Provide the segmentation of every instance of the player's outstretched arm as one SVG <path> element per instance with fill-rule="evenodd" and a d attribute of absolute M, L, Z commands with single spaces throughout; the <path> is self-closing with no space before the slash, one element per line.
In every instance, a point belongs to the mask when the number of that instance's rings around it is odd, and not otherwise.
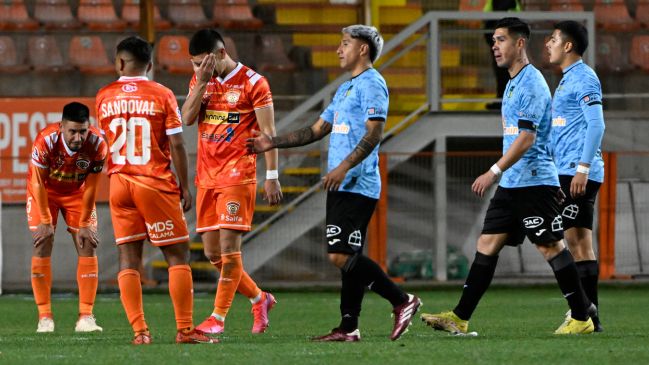
<path fill-rule="evenodd" d="M 192 206 L 192 196 L 189 189 L 188 172 L 188 160 L 183 137 L 182 132 L 174 134 L 168 136 L 170 141 L 171 147 L 170 151 L 172 159 L 180 185 L 182 197 L 183 209 L 186 212 L 190 210 Z"/>
<path fill-rule="evenodd" d="M 89 173 L 84 183 L 85 187 L 82 199 L 82 208 L 79 223 L 79 231 L 77 235 L 79 248 L 83 248 L 89 245 L 95 248 L 98 246 L 98 239 L 96 230 L 92 226 L 92 212 L 95 206 L 99 177 L 99 173 Z"/>
<path fill-rule="evenodd" d="M 49 240 L 53 240 L 54 234 L 54 227 L 52 223 L 52 217 L 49 209 L 48 196 L 45 184 L 45 180 L 47 179 L 48 169 L 40 168 L 32 164 L 28 167 L 31 169 L 32 175 L 32 179 L 30 182 L 36 206 L 40 215 L 40 223 L 35 231 L 32 235 L 33 239 L 33 243 L 35 247 L 39 246 Z"/>
<path fill-rule="evenodd" d="M 276 147 L 265 152 L 265 156 L 266 170 L 272 173 L 268 173 L 264 185 L 264 199 L 271 205 L 275 205 L 280 203 L 283 197 L 279 180 L 277 175 L 278 165 L 278 152 Z M 255 110 L 256 117 L 260 130 L 265 134 L 272 137 L 276 135 L 274 119 L 274 109 L 272 105 L 265 108 Z"/>
<path fill-rule="evenodd" d="M 181 110 L 182 120 L 185 125 L 192 125 L 197 121 L 202 103 L 203 97 L 206 91 L 207 85 L 212 76 L 216 62 L 216 58 L 214 54 L 208 54 L 202 61 L 199 67 L 195 67 L 196 83 L 191 89 L 188 96 L 183 105 Z"/>
<path fill-rule="evenodd" d="M 496 182 L 500 174 L 516 163 L 527 151 L 534 143 L 536 138 L 536 132 L 520 129 L 520 132 L 518 136 L 507 151 L 492 168 L 477 178 L 472 185 L 472 191 L 478 196 L 483 197 L 488 188 L 494 183 Z"/>
<path fill-rule="evenodd" d="M 246 146 L 249 153 L 262 153 L 274 148 L 288 148 L 306 145 L 323 138 L 331 132 L 332 128 L 332 124 L 324 121 L 321 117 L 312 126 L 303 128 L 280 136 L 273 137 L 265 133 L 253 131 L 254 138 L 250 138 L 246 140 Z"/>
<path fill-rule="evenodd" d="M 323 177 L 323 186 L 325 190 L 331 190 L 335 191 L 339 189 L 340 185 L 344 179 L 346 174 L 349 170 L 363 161 L 374 149 L 381 142 L 385 121 L 369 120 L 366 123 L 366 133 L 348 156 L 335 168 Z"/>

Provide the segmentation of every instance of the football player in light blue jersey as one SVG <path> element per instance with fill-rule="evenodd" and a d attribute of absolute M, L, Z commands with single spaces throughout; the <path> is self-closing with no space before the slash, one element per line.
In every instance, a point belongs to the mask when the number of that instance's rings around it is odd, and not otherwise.
<path fill-rule="evenodd" d="M 477 242 L 477 251 L 464 286 L 461 298 L 453 310 L 435 314 L 422 314 L 422 320 L 434 328 L 451 332 L 467 334 L 469 320 L 481 298 L 488 288 L 495 272 L 499 252 L 507 245 L 520 245 L 527 235 L 551 266 L 561 290 L 571 309 L 571 316 L 556 330 L 554 334 L 580 334 L 593 332 L 593 323 L 588 314 L 589 303 L 583 292 L 574 259 L 563 243 L 563 233 L 559 199 L 560 190 L 556 170 L 550 154 L 550 105 L 551 101 L 549 89 L 541 74 L 528 60 L 526 49 L 530 34 L 529 26 L 518 18 L 504 18 L 497 22 L 493 36 L 494 44 L 492 48 L 497 65 L 508 70 L 510 78 L 503 96 L 502 115 L 503 137 L 503 156 L 486 172 L 477 178 L 472 186 L 473 192 L 482 198 L 502 173 L 502 179 L 489 205 L 484 222 L 482 233 Z"/>
<path fill-rule="evenodd" d="M 388 111 L 388 90 L 384 79 L 372 66 L 381 53 L 383 40 L 376 28 L 362 25 L 353 25 L 342 29 L 342 39 L 337 51 L 341 67 L 351 73 L 351 78 L 339 87 L 331 103 L 313 125 L 281 136 L 272 137 L 262 133 L 248 140 L 248 148 L 251 153 L 259 153 L 275 148 L 287 148 L 305 145 L 321 139 L 329 134 L 328 172 L 322 179 L 324 188 L 327 192 L 326 235 L 328 253 L 330 261 L 341 270 L 341 323 L 326 335 L 314 337 L 313 341 L 336 341 L 353 342 L 361 340 L 358 323 L 365 287 L 369 288 L 389 301 L 393 305 L 394 322 L 390 340 L 396 340 L 405 332 L 421 303 L 418 297 L 404 292 L 390 280 L 380 266 L 362 253 L 367 227 L 379 196 L 381 187 L 378 163 L 378 151 Z"/>
<path fill-rule="evenodd" d="M 598 295 L 597 290 L 599 271 L 599 266 L 593 250 L 592 233 L 594 206 L 597 194 L 604 177 L 604 165 L 600 148 L 605 128 L 603 115 L 601 86 L 595 71 L 582 61 L 582 56 L 588 45 L 588 36 L 586 28 L 580 23 L 573 21 L 563 21 L 555 25 L 553 34 L 546 44 L 552 64 L 560 66 L 563 72 L 563 77 L 555 91 L 552 104 L 552 138 L 554 159 L 557 165 L 561 187 L 568 194 L 562 205 L 562 216 L 567 244 L 575 259 L 584 291 L 592 303 L 598 306 Z M 592 317 L 597 332 L 602 332 L 602 327 L 597 314 Z"/>

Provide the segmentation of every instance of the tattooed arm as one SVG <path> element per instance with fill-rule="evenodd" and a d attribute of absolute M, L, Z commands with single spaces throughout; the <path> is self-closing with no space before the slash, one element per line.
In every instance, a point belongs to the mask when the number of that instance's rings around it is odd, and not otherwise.
<path fill-rule="evenodd" d="M 323 182 L 325 190 L 331 190 L 335 191 L 339 189 L 340 185 L 344 179 L 346 174 L 349 170 L 363 161 L 374 149 L 381 142 L 385 122 L 380 120 L 368 120 L 366 123 L 366 133 L 353 150 L 336 168 L 331 171 L 323 178 Z"/>
<path fill-rule="evenodd" d="M 274 148 L 286 148 L 302 146 L 321 139 L 330 133 L 332 129 L 332 124 L 327 122 L 320 118 L 317 122 L 310 126 L 279 136 L 271 137 L 270 135 L 253 131 L 254 137 L 246 140 L 246 145 L 249 153 L 261 153 Z"/>

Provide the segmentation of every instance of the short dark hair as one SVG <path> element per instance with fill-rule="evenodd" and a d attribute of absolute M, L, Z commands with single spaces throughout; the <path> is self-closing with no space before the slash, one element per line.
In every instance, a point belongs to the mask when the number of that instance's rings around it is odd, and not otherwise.
<path fill-rule="evenodd" d="M 72 102 L 64 106 L 63 111 L 62 120 L 65 120 L 80 123 L 84 123 L 89 121 L 90 114 L 89 113 L 89 108 L 85 105 L 78 102 Z"/>
<path fill-rule="evenodd" d="M 578 22 L 570 20 L 560 22 L 554 25 L 554 29 L 559 30 L 564 38 L 569 41 L 573 43 L 573 47 L 576 53 L 580 56 L 582 56 L 586 50 L 588 46 L 588 32 L 585 26 Z"/>
<path fill-rule="evenodd" d="M 520 18 L 514 17 L 507 17 L 499 20 L 494 27 L 494 29 L 503 28 L 508 29 L 508 33 L 515 34 L 528 40 L 529 40 L 531 31 L 529 25 L 521 20 Z"/>
<path fill-rule="evenodd" d="M 198 31 L 194 34 L 190 40 L 189 45 L 189 52 L 191 56 L 194 56 L 205 53 L 212 53 L 216 48 L 219 42 L 224 45 L 225 43 L 220 33 L 216 30 L 207 28 L 208 29 L 202 29 Z"/>
<path fill-rule="evenodd" d="M 138 36 L 129 36 L 123 40 L 118 44 L 116 49 L 117 53 L 123 52 L 127 52 L 134 57 L 136 63 L 140 66 L 146 66 L 151 62 L 152 58 L 152 46 L 145 40 Z"/>

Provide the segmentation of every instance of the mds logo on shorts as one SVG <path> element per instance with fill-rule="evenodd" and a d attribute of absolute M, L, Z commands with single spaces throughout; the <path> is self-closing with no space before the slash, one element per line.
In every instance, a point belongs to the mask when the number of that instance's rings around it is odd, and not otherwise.
<path fill-rule="evenodd" d="M 161 239 L 165 238 L 174 237 L 173 228 L 174 230 L 174 223 L 170 220 L 162 221 L 151 223 L 146 222 L 148 234 L 151 239 Z"/>

